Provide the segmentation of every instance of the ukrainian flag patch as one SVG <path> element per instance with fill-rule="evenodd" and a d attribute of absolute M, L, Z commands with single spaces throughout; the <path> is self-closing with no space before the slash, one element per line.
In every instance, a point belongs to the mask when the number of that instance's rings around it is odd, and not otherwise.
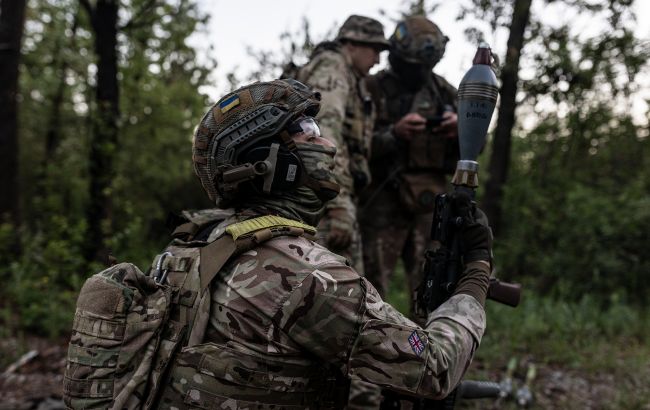
<path fill-rule="evenodd" d="M 406 37 L 407 35 L 407 31 L 405 26 L 404 23 L 402 23 L 398 25 L 394 33 L 397 40 L 400 41 Z"/>
<path fill-rule="evenodd" d="M 221 113 L 225 113 L 232 109 L 240 104 L 240 100 L 238 94 L 235 94 L 227 98 L 219 104 L 219 106 Z"/>

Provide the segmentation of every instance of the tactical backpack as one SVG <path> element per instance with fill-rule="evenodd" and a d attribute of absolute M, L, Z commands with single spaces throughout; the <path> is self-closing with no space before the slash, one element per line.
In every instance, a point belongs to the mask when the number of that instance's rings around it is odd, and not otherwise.
<path fill-rule="evenodd" d="M 283 235 L 300 236 L 307 233 L 314 235 L 314 227 L 277 216 L 263 216 L 220 228 L 214 220 L 201 221 L 195 218 L 178 227 L 173 234 L 175 238 L 162 254 L 157 256 L 146 274 L 131 263 L 120 263 L 94 275 L 85 282 L 78 297 L 69 347 L 64 378 L 63 394 L 66 407 L 74 409 L 149 409 L 155 407 L 158 394 L 165 382 L 166 371 L 175 354 L 182 347 L 193 346 L 202 342 L 210 315 L 211 293 L 209 284 L 231 257 L 254 247 L 274 237 Z M 211 235 L 205 240 L 194 238 L 195 234 L 206 231 L 206 224 Z"/>

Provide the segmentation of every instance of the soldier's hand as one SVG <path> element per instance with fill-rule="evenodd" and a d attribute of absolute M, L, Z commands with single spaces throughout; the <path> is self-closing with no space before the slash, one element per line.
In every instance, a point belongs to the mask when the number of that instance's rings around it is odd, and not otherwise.
<path fill-rule="evenodd" d="M 465 267 L 453 294 L 465 294 L 474 297 L 480 304 L 484 306 L 489 284 L 489 280 L 491 269 L 491 252 L 492 234 L 487 222 L 487 218 L 466 193 L 460 192 L 453 192 L 451 196 L 453 216 L 462 218 L 462 225 L 459 231 L 460 245 Z"/>
<path fill-rule="evenodd" d="M 426 127 L 426 119 L 418 113 L 409 113 L 400 119 L 394 126 L 394 134 L 399 138 L 409 141 L 415 136 L 420 133 L 424 131 Z"/>
<path fill-rule="evenodd" d="M 329 231 L 326 238 L 327 245 L 330 250 L 343 250 L 350 246 L 353 237 L 354 223 L 349 217 L 347 213 L 344 209 L 337 209 L 336 208 L 328 210 L 329 227 Z"/>
<path fill-rule="evenodd" d="M 432 132 L 440 134 L 444 138 L 458 138 L 458 118 L 456 112 L 446 111 L 442 114 L 443 120 L 438 127 L 433 128 Z"/>
<path fill-rule="evenodd" d="M 462 218 L 462 225 L 459 230 L 459 237 L 461 250 L 465 264 L 476 261 L 485 261 L 489 263 L 491 261 L 492 243 L 492 233 L 485 215 L 475 204 L 467 193 L 461 192 L 453 192 L 451 195 L 452 212 L 454 216 Z"/>

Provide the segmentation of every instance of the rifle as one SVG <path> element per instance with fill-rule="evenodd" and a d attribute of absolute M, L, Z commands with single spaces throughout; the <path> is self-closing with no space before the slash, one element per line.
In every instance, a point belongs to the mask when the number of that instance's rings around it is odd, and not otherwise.
<path fill-rule="evenodd" d="M 472 67 L 465 75 L 459 87 L 459 113 L 458 117 L 460 156 L 452 181 L 455 191 L 467 193 L 473 200 L 478 184 L 478 173 L 479 165 L 476 160 L 486 140 L 487 132 L 496 103 L 498 92 L 496 77 L 490 66 L 491 62 L 491 52 L 487 44 L 482 43 L 477 50 Z M 431 236 L 434 246 L 425 252 L 425 261 L 423 267 L 423 280 L 417 291 L 415 307 L 419 316 L 427 316 L 452 296 L 460 278 L 464 266 L 460 246 L 459 233 L 464 221 L 452 213 L 451 195 L 445 193 L 436 196 L 431 232 Z M 412 399 L 385 391 L 381 409 L 400 409 L 399 400 L 415 401 L 413 408 L 419 410 L 453 409 L 458 399 L 463 398 L 497 397 L 500 393 L 499 384 L 490 382 L 472 382 L 464 381 L 444 399 L 439 401 L 430 400 Z M 488 298 L 514 307 L 519 304 L 521 285 L 505 283 L 491 278 L 489 285 Z"/>

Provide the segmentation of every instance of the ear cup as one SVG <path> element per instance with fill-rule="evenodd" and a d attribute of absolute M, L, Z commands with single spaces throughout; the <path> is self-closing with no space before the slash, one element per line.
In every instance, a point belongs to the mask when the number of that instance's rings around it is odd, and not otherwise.
<path fill-rule="evenodd" d="M 270 170 L 267 172 L 274 172 L 271 191 L 288 191 L 293 190 L 301 185 L 304 171 L 302 163 L 297 155 L 288 150 L 282 143 L 279 148 L 274 171 Z M 239 162 L 244 163 L 248 162 L 254 165 L 256 162 L 268 160 L 271 146 L 266 145 L 262 146 L 253 147 L 246 152 L 246 154 L 242 155 Z M 261 189 L 262 187 L 264 176 L 259 176 L 252 182 Z"/>

